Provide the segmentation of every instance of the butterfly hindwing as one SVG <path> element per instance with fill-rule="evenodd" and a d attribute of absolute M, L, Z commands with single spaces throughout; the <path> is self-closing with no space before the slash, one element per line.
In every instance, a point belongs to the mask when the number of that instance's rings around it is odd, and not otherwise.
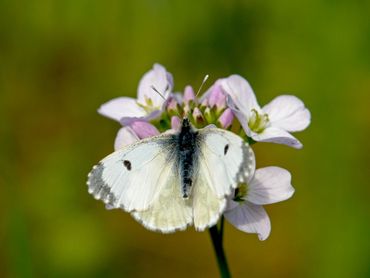
<path fill-rule="evenodd" d="M 193 221 L 195 229 L 202 232 L 205 228 L 210 227 L 216 224 L 220 216 L 224 210 L 226 205 L 226 198 L 217 196 L 203 174 L 201 175 L 198 175 L 194 183 L 194 187 L 191 196 Z M 201 164 L 200 167 L 199 172 L 204 173 L 205 170 Z"/>
<path fill-rule="evenodd" d="M 147 228 L 151 230 L 158 231 L 158 230 L 164 233 L 169 233 L 178 230 L 184 230 L 187 226 L 193 222 L 192 207 L 192 203 L 190 199 L 184 199 L 180 191 L 179 177 L 177 169 L 169 167 L 164 170 L 164 174 L 168 179 L 165 185 L 161 187 L 157 197 L 156 198 L 148 209 L 144 211 L 137 211 L 132 213 L 133 216 Z"/>

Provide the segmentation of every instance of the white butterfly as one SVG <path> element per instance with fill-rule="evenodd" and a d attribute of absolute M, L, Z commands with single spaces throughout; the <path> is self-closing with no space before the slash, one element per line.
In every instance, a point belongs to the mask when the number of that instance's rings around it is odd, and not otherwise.
<path fill-rule="evenodd" d="M 196 230 L 201 231 L 216 224 L 226 205 L 226 197 L 232 193 L 239 183 L 245 182 L 248 176 L 253 175 L 255 167 L 255 159 L 253 151 L 243 139 L 231 132 L 217 128 L 208 127 L 197 131 L 190 123 L 186 117 L 182 122 L 180 130 L 174 133 L 166 133 L 139 141 L 113 153 L 106 157 L 89 173 L 87 182 L 90 194 L 106 203 L 109 207 L 120 208 L 130 213 L 148 229 L 168 233 L 178 230 L 183 230 L 189 225 L 193 224 Z"/>

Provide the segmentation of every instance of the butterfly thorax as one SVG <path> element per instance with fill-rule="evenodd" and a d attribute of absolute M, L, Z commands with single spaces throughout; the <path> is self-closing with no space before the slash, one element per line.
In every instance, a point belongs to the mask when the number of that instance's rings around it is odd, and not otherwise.
<path fill-rule="evenodd" d="M 181 128 L 180 132 L 176 135 L 177 145 L 178 146 L 177 153 L 177 157 L 179 168 L 179 173 L 181 180 L 181 192 L 183 198 L 188 198 L 191 192 L 191 189 L 193 182 L 195 170 L 197 166 L 198 148 L 199 133 L 192 127 L 188 119 L 186 117 L 182 122 Z"/>

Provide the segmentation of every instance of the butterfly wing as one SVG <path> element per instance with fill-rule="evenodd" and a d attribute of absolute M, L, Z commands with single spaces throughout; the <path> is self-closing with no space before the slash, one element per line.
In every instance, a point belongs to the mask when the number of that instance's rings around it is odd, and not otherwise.
<path fill-rule="evenodd" d="M 228 131 L 215 128 L 206 128 L 199 131 L 200 135 L 199 170 L 194 186 L 192 195 L 193 205 L 193 213 L 194 225 L 197 230 L 202 230 L 215 224 L 227 205 L 225 196 L 230 195 L 232 190 L 236 188 L 239 183 L 246 182 L 248 177 L 253 175 L 255 168 L 255 162 L 254 153 L 247 143 L 244 142 L 242 138 Z"/>
<path fill-rule="evenodd" d="M 193 191 L 189 199 L 183 199 L 180 190 L 180 180 L 176 155 L 176 150 L 170 134 L 165 134 L 140 141 L 134 144 L 113 153 L 102 160 L 90 173 L 88 179 L 89 192 L 97 199 L 102 199 L 109 207 L 121 208 L 129 212 L 148 229 L 167 233 L 184 229 L 192 222 L 197 230 L 202 230 L 215 224 L 226 206 L 226 196 L 230 194 L 232 189 L 237 187 L 238 183 L 245 181 L 246 177 L 252 175 L 255 167 L 253 151 L 241 138 L 230 132 L 214 128 L 199 130 L 200 138 L 197 168 L 194 172 L 194 178 Z"/>
<path fill-rule="evenodd" d="M 218 197 L 230 195 L 232 189 L 235 189 L 239 183 L 242 183 L 247 181 L 249 177 L 253 176 L 255 169 L 255 157 L 252 148 L 240 137 L 231 132 L 216 128 L 207 128 L 199 131 L 202 136 L 200 152 L 200 164 L 206 169 L 204 172 L 205 178 L 211 186 Z"/>
<path fill-rule="evenodd" d="M 205 169 L 200 168 L 199 171 L 202 174 L 198 175 L 194 183 L 193 191 L 191 196 L 192 204 L 192 214 L 194 226 L 196 230 L 201 231 L 216 224 L 220 216 L 223 212 L 226 206 L 226 198 L 217 196 L 203 174 L 204 174 Z"/>
<path fill-rule="evenodd" d="M 163 187 L 172 179 L 171 172 L 166 170 L 168 168 L 171 154 L 171 135 L 165 134 L 143 140 L 115 152 L 106 157 L 95 166 L 89 174 L 87 183 L 89 192 L 97 199 L 104 201 L 110 207 L 117 208 L 121 208 L 129 212 L 136 210 L 146 210 L 156 198 Z"/>
<path fill-rule="evenodd" d="M 160 190 L 158 196 L 147 210 L 143 211 L 136 211 L 132 213 L 133 217 L 140 222 L 147 228 L 154 231 L 160 231 L 164 233 L 170 233 L 179 230 L 184 230 L 187 226 L 193 222 L 192 209 L 191 200 L 182 198 L 182 194 L 180 192 L 180 179 L 178 175 L 178 170 L 170 167 L 164 169 L 163 176 L 169 177 L 165 185 L 158 190 Z M 170 172 L 172 173 L 165 173 Z"/>

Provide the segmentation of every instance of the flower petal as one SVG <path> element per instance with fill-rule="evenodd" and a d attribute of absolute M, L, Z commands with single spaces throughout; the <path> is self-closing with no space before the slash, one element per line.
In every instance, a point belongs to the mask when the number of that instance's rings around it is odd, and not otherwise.
<path fill-rule="evenodd" d="M 247 80 L 242 77 L 238 75 L 232 75 L 227 78 L 222 80 L 221 83 L 222 87 L 226 94 L 230 96 L 234 104 L 242 113 L 246 114 L 247 118 L 248 118 L 253 108 L 259 112 L 262 110 L 261 109 L 257 102 L 255 95 L 250 85 Z"/>
<path fill-rule="evenodd" d="M 135 133 L 130 127 L 123 127 L 118 131 L 114 144 L 114 149 L 117 150 L 122 148 L 135 142 L 139 140 L 139 138 Z"/>
<path fill-rule="evenodd" d="M 260 240 L 265 240 L 269 235 L 271 230 L 271 226 L 269 218 L 265 210 L 262 206 L 253 204 L 246 201 L 245 203 L 241 204 L 233 209 L 224 213 L 225 218 L 233 225 L 238 229 L 247 233 L 257 233 Z"/>
<path fill-rule="evenodd" d="M 282 168 L 276 167 L 264 167 L 266 168 L 257 169 L 252 180 L 248 185 L 248 190 L 246 200 L 257 205 L 263 205 L 270 204 L 286 200 L 292 196 L 294 192 L 294 189 L 291 184 L 291 174 L 286 170 Z"/>
<path fill-rule="evenodd" d="M 240 206 L 240 204 L 232 199 L 232 195 L 233 197 L 235 193 L 235 190 L 233 190 L 231 195 L 227 197 L 227 203 L 224 213 L 231 211 Z"/>
<path fill-rule="evenodd" d="M 279 128 L 273 127 L 267 127 L 263 132 L 259 133 L 255 133 L 253 132 L 251 136 L 253 140 L 263 142 L 269 142 L 287 145 L 294 148 L 299 149 L 303 147 L 303 146 L 300 142 L 300 141 L 284 130 Z"/>
<path fill-rule="evenodd" d="M 166 100 L 172 90 L 173 86 L 173 79 L 171 74 L 167 72 L 163 66 L 159 64 L 154 64 L 153 69 L 144 74 L 142 78 L 139 83 L 138 92 L 138 100 L 142 105 L 147 105 L 147 98 L 152 100 L 153 107 L 161 109 L 165 100 L 158 93 L 154 91 L 152 87 L 154 86 L 163 96 Z"/>
<path fill-rule="evenodd" d="M 182 104 L 184 102 L 183 98 L 183 94 L 179 92 L 174 92 L 176 93 L 171 93 L 168 98 L 169 100 L 170 98 L 170 97 L 175 99 L 179 104 Z"/>
<path fill-rule="evenodd" d="M 151 112 L 146 116 L 142 118 L 142 119 L 146 121 L 150 121 L 150 120 L 158 118 L 162 113 L 162 111 L 160 110 L 155 110 Z"/>
<path fill-rule="evenodd" d="M 120 123 L 131 128 L 136 135 L 141 139 L 154 136 L 160 134 L 156 127 L 153 125 L 149 123 L 144 120 L 135 118 L 123 118 Z"/>
<path fill-rule="evenodd" d="M 243 128 L 243 129 L 248 136 L 250 137 L 252 136 L 252 132 L 248 124 L 248 116 L 236 107 L 233 101 L 229 95 L 227 98 L 227 106 L 231 109 L 233 113 L 239 121 L 239 122 Z"/>
<path fill-rule="evenodd" d="M 271 125 L 291 132 L 300 131 L 304 130 L 310 123 L 311 116 L 309 110 L 305 107 L 303 102 L 295 96 L 289 95 L 283 95 L 275 98 L 268 104 L 263 107 L 263 111 L 268 114 Z"/>
<path fill-rule="evenodd" d="M 115 120 L 119 122 L 121 118 L 126 117 L 143 117 L 147 114 L 145 110 L 138 105 L 135 99 L 127 97 L 120 97 L 111 100 L 105 103 L 98 109 L 98 113 L 102 114 L 102 115 Z"/>

